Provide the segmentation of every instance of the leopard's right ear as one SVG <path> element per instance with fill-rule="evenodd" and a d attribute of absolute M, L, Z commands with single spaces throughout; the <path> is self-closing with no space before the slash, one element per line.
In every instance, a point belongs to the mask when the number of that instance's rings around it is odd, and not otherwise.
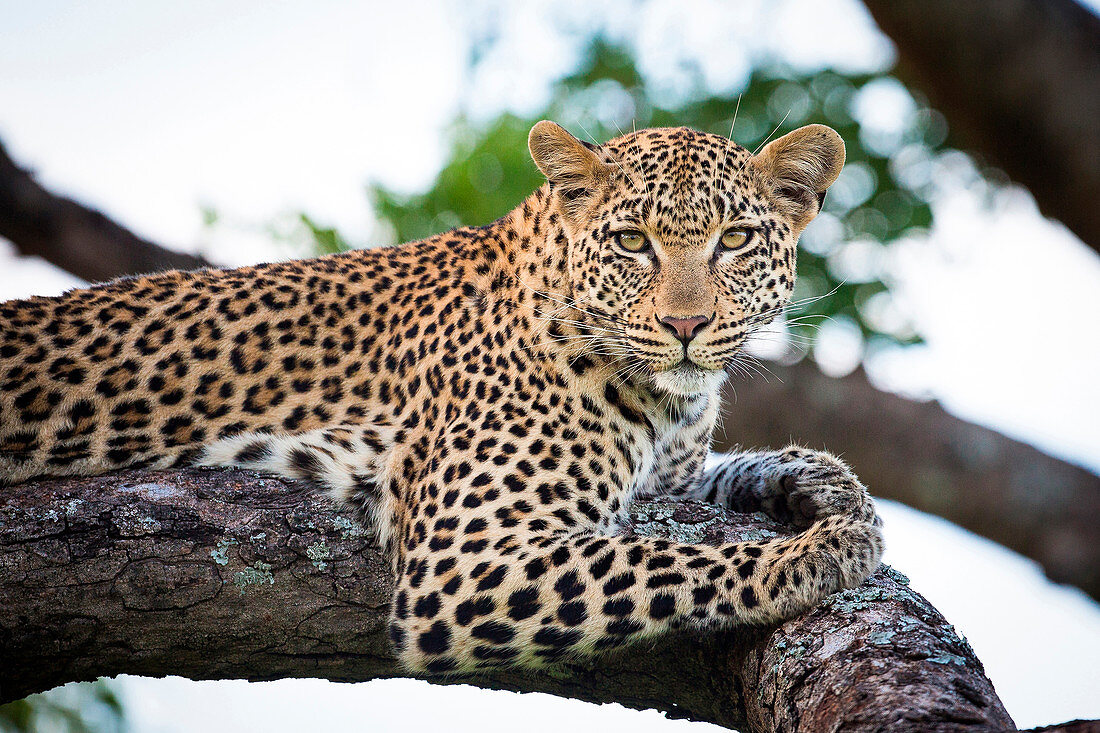
<path fill-rule="evenodd" d="M 544 120 L 535 124 L 530 132 L 528 141 L 531 157 L 550 183 L 552 188 L 558 192 L 565 207 L 574 211 L 582 207 L 589 194 L 597 187 L 610 178 L 613 168 L 601 160 L 596 148 L 577 139 L 556 123 Z"/>

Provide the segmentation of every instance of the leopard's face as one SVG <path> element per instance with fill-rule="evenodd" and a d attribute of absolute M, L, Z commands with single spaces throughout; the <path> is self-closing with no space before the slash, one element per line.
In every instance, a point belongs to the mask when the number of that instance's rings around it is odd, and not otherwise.
<path fill-rule="evenodd" d="M 833 181 L 843 159 L 824 161 L 836 168 L 810 182 L 777 176 L 776 149 L 756 155 L 722 137 L 680 128 L 649 130 L 620 137 L 598 148 L 580 144 L 591 172 L 577 185 L 578 175 L 556 181 L 568 237 L 571 296 L 594 338 L 590 342 L 629 375 L 645 379 L 661 391 L 685 397 L 715 390 L 723 382 L 727 368 L 753 331 L 773 320 L 790 298 L 795 278 L 796 237 L 817 212 L 824 187 Z M 827 129 L 817 142 L 840 142 L 835 132 Z M 820 146 L 812 149 L 809 165 L 821 164 Z M 807 169 L 805 150 L 795 173 Z"/>

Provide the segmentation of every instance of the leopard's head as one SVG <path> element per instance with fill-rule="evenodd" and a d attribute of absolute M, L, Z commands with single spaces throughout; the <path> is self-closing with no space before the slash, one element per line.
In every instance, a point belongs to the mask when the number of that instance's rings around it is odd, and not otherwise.
<path fill-rule="evenodd" d="M 592 351 L 616 362 L 623 374 L 643 377 L 659 390 L 686 397 L 718 389 L 728 365 L 753 331 L 773 319 L 789 300 L 794 284 L 797 237 L 819 211 L 826 189 L 835 181 L 845 160 L 844 143 L 833 129 L 820 125 L 805 126 L 767 144 L 756 155 L 725 138 L 684 128 L 648 129 L 625 135 L 598 146 L 580 141 L 552 121 L 536 123 L 528 138 L 532 158 L 549 181 L 552 205 L 561 216 L 568 250 L 568 319 L 584 324 Z"/>

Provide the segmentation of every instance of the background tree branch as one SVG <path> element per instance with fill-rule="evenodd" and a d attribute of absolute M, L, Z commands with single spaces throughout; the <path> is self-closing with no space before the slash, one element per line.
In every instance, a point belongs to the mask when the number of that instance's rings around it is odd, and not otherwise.
<path fill-rule="evenodd" d="M 864 0 L 876 22 L 898 47 L 897 74 L 903 81 L 926 94 L 933 107 L 942 111 L 950 122 L 951 134 L 964 148 L 976 151 L 1031 191 L 1044 214 L 1061 220 L 1090 247 L 1100 251 L 1100 212 L 1095 205 L 1100 192 L 1100 18 L 1073 0 L 1001 0 L 995 3 L 952 0 Z"/>
<path fill-rule="evenodd" d="M 953 417 L 935 402 L 918 402 L 873 388 L 862 369 L 840 379 L 823 375 L 813 364 L 805 361 L 792 366 L 768 365 L 775 376 L 730 385 L 724 398 L 723 420 L 714 449 L 728 452 L 737 442 L 748 447 L 781 446 L 792 440 L 820 449 L 832 449 L 844 457 L 876 496 L 893 499 L 949 520 L 1038 561 L 1053 580 L 1073 584 L 1100 600 L 1100 477 L 987 428 Z"/>
<path fill-rule="evenodd" d="M 12 700 L 65 682 L 125 673 L 161 676 L 174 673 L 196 679 L 310 677 L 354 681 L 402 675 L 390 653 L 385 631 L 392 572 L 364 531 L 324 500 L 296 486 L 247 472 L 187 470 L 161 473 L 132 472 L 95 478 L 44 481 L 6 488 L 0 506 L 0 701 Z M 778 627 L 711 634 L 689 631 L 601 659 L 536 673 L 510 672 L 434 681 L 471 683 L 490 688 L 545 692 L 592 701 L 666 710 L 672 715 L 759 731 L 880 730 L 998 730 L 1015 729 L 973 652 L 936 610 L 892 570 L 883 569 L 861 588 L 833 596 L 812 613 Z M 687 541 L 725 542 L 772 534 L 782 529 L 757 515 L 732 515 L 710 505 L 657 502 L 640 503 L 633 516 L 635 532 Z"/>
<path fill-rule="evenodd" d="M 99 212 L 69 199 L 55 195 L 39 185 L 30 171 L 19 167 L 0 142 L 0 237 L 10 240 L 22 255 L 36 255 L 89 282 L 102 282 L 122 276 L 148 273 L 170 269 L 190 270 L 210 266 L 210 262 L 199 256 L 172 251 L 141 238 Z"/>

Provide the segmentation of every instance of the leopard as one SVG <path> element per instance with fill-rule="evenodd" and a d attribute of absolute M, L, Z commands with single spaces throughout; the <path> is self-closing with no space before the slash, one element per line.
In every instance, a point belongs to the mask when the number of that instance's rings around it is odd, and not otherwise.
<path fill-rule="evenodd" d="M 726 137 L 682 127 L 641 129 L 597 145 L 545 119 L 530 128 L 528 150 L 545 181 L 509 214 L 485 226 L 465 226 L 407 244 L 236 268 L 161 272 L 0 304 L 0 485 L 141 468 L 238 467 L 302 483 L 328 494 L 374 533 L 396 576 L 387 630 L 395 655 L 410 673 L 442 675 L 583 659 L 679 629 L 702 631 L 778 623 L 809 611 L 829 595 L 862 584 L 880 563 L 884 540 L 872 496 L 847 464 L 828 453 L 794 445 L 708 458 L 725 380 L 753 334 L 776 319 L 792 300 L 798 236 L 815 217 L 845 161 L 844 142 L 829 126 L 808 124 L 751 151 Z M 697 544 L 638 535 L 626 521 L 633 501 L 650 497 L 705 502 L 739 512 L 763 512 L 793 526 L 789 535 L 720 544 Z"/>

